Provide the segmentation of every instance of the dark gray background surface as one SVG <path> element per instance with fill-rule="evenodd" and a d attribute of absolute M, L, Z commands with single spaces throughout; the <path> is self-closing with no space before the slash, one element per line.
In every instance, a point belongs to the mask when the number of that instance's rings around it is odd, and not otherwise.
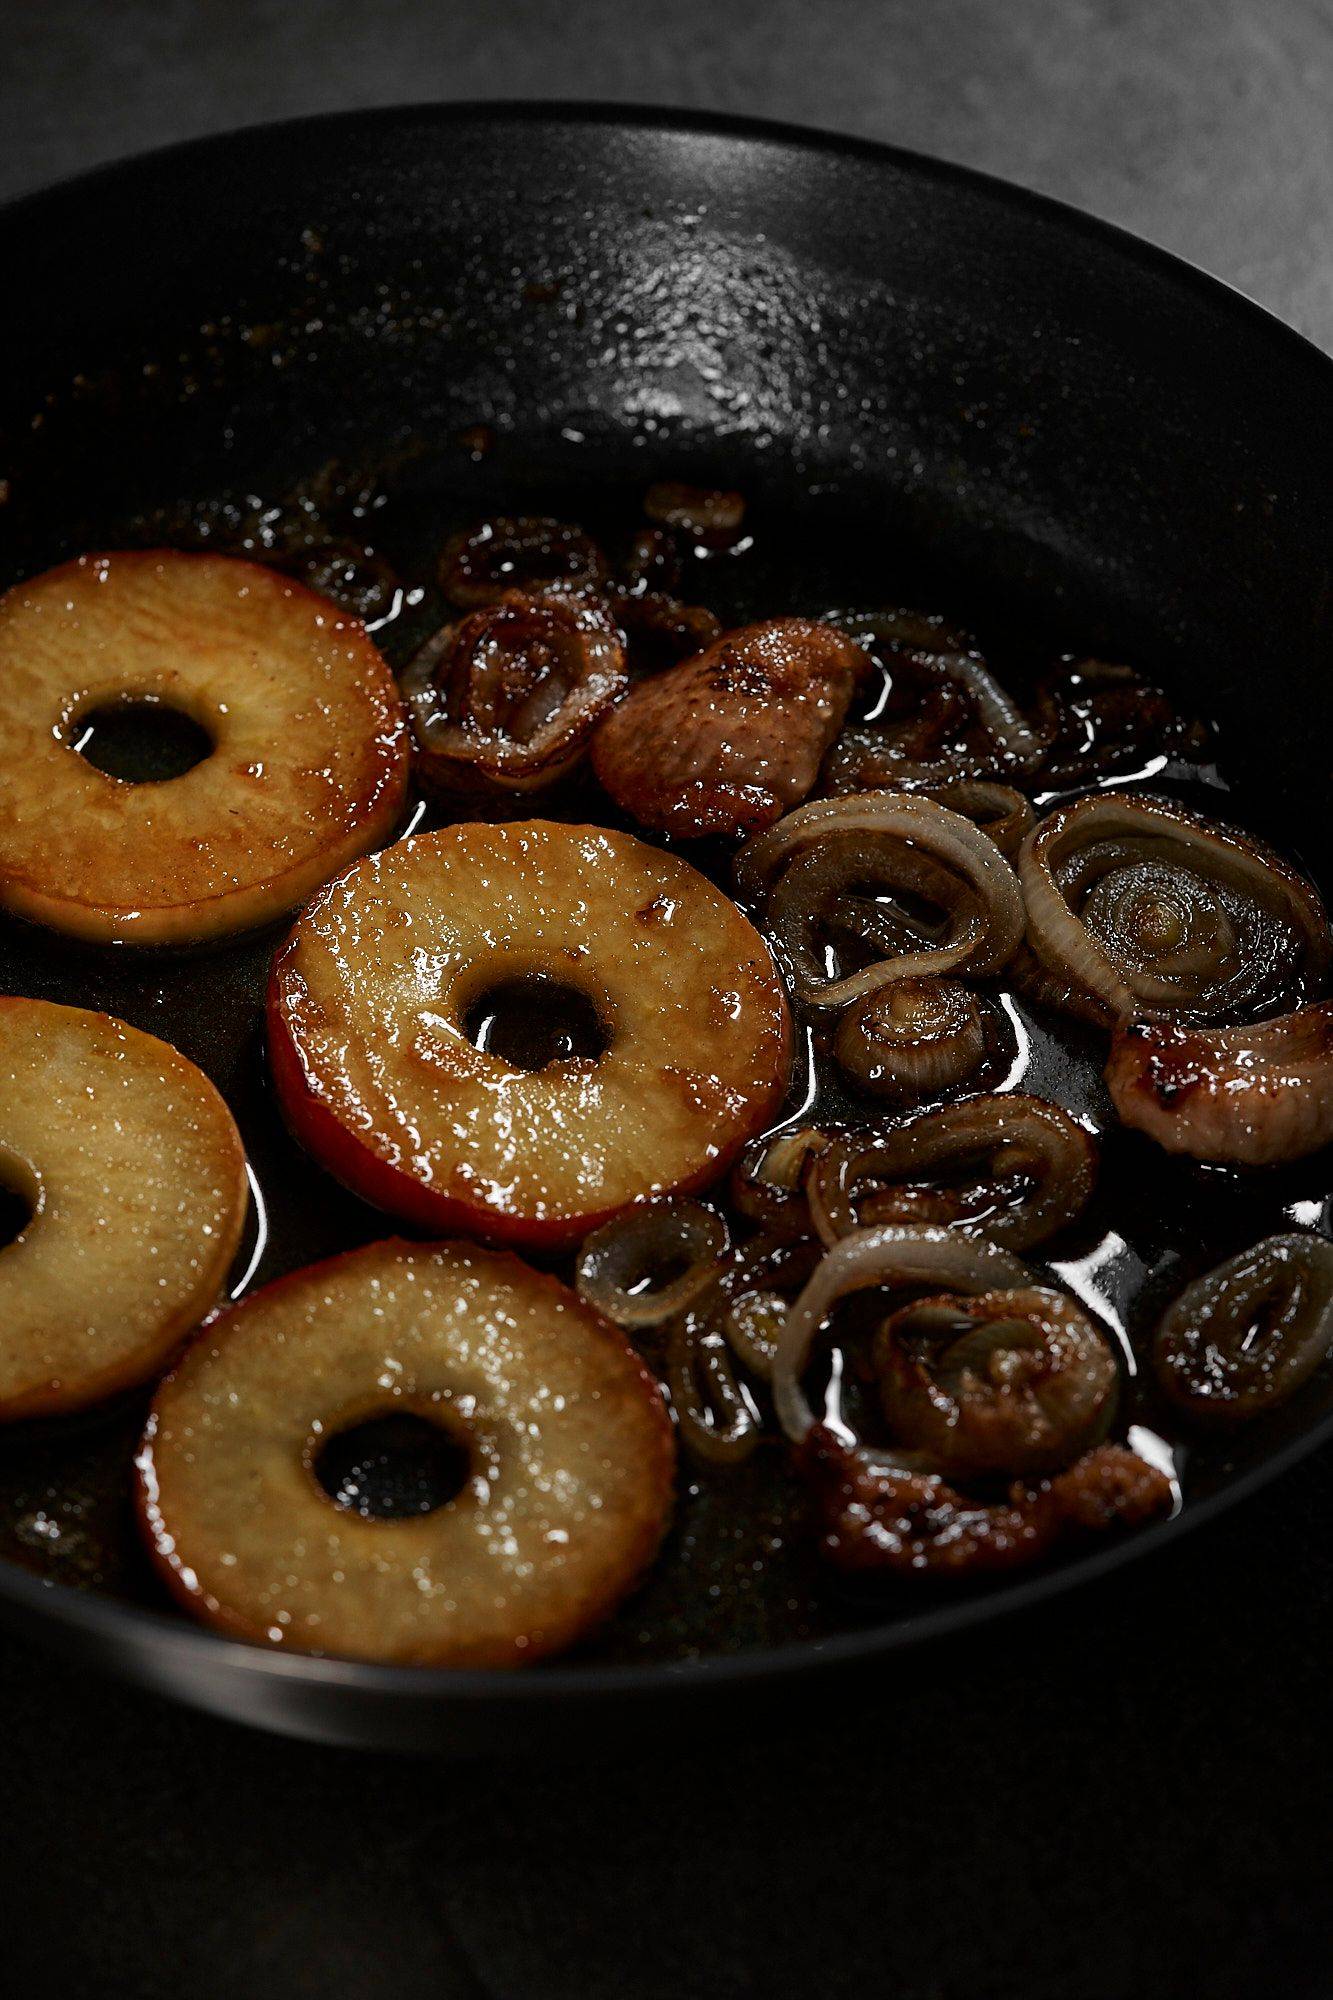
<path fill-rule="evenodd" d="M 280 1996 L 722 2000 L 749 1995 L 887 1996 L 889 2000 L 1163 2000 L 1178 1996 L 1333 1996 L 1326 1823 L 1333 1762 L 1328 1690 L 1333 1641 L 1332 1460 L 1325 1454 L 1183 1546 L 1028 1618 L 900 1662 L 850 1699 L 826 1690 L 717 1725 L 645 1722 L 642 1739 L 528 1766 L 420 1766 L 270 1740 L 184 1714 L 0 1641 L 0 1967 L 15 1993 Z M 195 6 L 0 0 L 0 193 L 177 137 L 305 111 L 417 98 L 546 95 L 664 102 L 786 117 L 934 150 L 1078 202 L 1206 265 L 1333 347 L 1333 7 L 1307 0 L 905 0 L 766 0 L 425 5 L 425 0 L 205 0 Z"/>

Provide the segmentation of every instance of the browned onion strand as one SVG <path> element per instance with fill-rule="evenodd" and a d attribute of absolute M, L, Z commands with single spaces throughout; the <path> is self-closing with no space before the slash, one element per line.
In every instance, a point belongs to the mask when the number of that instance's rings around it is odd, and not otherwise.
<path fill-rule="evenodd" d="M 1325 1001 L 1254 1025 L 1217 1029 L 1130 1023 L 1116 1030 L 1105 1075 L 1113 1104 L 1123 1124 L 1145 1132 L 1166 1150 L 1221 1164 L 1264 1166 L 1300 1159 L 1333 1143 L 1333 1002 Z"/>
<path fill-rule="evenodd" d="M 1091 659 L 1070 659 L 1044 680 L 1037 693 L 1034 716 L 1044 745 L 1039 774 L 1048 787 L 1080 785 L 1101 774 L 1125 771 L 1165 755 L 1198 762 L 1210 749 L 1210 732 L 1200 720 L 1182 715 L 1164 692 L 1128 665 Z"/>
<path fill-rule="evenodd" d="M 644 510 L 649 519 L 667 528 L 688 534 L 696 543 L 705 548 L 723 549 L 733 546 L 740 538 L 744 527 L 745 503 L 743 495 L 731 490 L 703 488 L 676 481 L 659 481 L 649 487 L 644 499 Z"/>
<path fill-rule="evenodd" d="M 804 1186 L 805 1173 L 810 1157 L 829 1143 L 826 1134 L 811 1127 L 799 1126 L 766 1134 L 748 1144 L 735 1164 L 729 1184 L 732 1203 L 747 1219 L 782 1237 L 802 1237 L 814 1233 Z"/>
<path fill-rule="evenodd" d="M 637 530 L 631 540 L 621 572 L 632 594 L 673 594 L 680 584 L 681 564 L 675 538 L 669 531 L 659 526 L 648 526 Z"/>
<path fill-rule="evenodd" d="M 994 781 L 961 779 L 941 782 L 910 781 L 903 787 L 913 794 L 926 797 L 975 822 L 1007 858 L 1012 860 L 1036 820 L 1035 810 L 1030 800 L 1014 786 Z"/>
<path fill-rule="evenodd" d="M 874 611 L 833 609 L 823 614 L 824 621 L 838 626 L 880 666 L 886 668 L 905 655 L 928 654 L 977 653 L 976 643 L 969 633 L 943 615 L 907 607 L 886 607 Z"/>
<path fill-rule="evenodd" d="M 389 561 L 373 549 L 346 538 L 311 543 L 275 561 L 275 566 L 305 583 L 309 588 L 327 596 L 365 621 L 380 620 L 390 612 L 401 585 Z"/>
<path fill-rule="evenodd" d="M 582 1297 L 616 1324 L 628 1329 L 653 1327 L 686 1311 L 715 1283 L 728 1247 L 728 1232 L 723 1216 L 697 1202 L 677 1197 L 632 1208 L 591 1233 L 584 1241 L 576 1267 L 576 1287 Z"/>
<path fill-rule="evenodd" d="M 1107 1339 L 1075 1301 L 1036 1285 L 964 1299 L 941 1297 L 919 1300 L 896 1311 L 881 1324 L 875 1340 L 875 1366 L 883 1408 L 895 1446 L 922 1456 L 933 1470 L 953 1479 L 997 1475 L 1028 1477 L 1054 1471 L 1103 1439 L 1114 1413 L 1119 1383 L 1117 1360 Z"/>
<path fill-rule="evenodd" d="M 555 782 L 579 761 L 596 727 L 628 685 L 620 634 L 600 604 L 573 596 L 531 598 L 513 593 L 435 634 L 411 663 L 401 682 L 417 743 L 421 773 L 436 787 L 451 792 L 532 791 Z"/>
<path fill-rule="evenodd" d="M 726 1338 L 712 1317 L 689 1313 L 677 1318 L 671 1326 L 667 1354 L 667 1384 L 682 1443 L 691 1454 L 708 1462 L 734 1464 L 750 1456 L 762 1436 L 762 1421 L 754 1402 L 737 1374 Z"/>
<path fill-rule="evenodd" d="M 999 1033 L 994 1010 L 958 981 L 938 978 L 912 978 L 894 982 L 852 1004 L 841 1018 L 834 1044 L 836 1060 L 847 1078 L 872 1095 L 900 1102 L 913 1102 L 945 1093 L 976 1077 L 998 1048 Z"/>
<path fill-rule="evenodd" d="M 692 657 L 721 640 L 723 628 L 719 619 L 705 607 L 687 603 L 660 591 L 613 594 L 609 600 L 611 612 L 624 635 L 631 669 L 637 676 L 660 672 Z"/>
<path fill-rule="evenodd" d="M 792 1443 L 800 1443 L 816 1421 L 801 1384 L 815 1339 L 840 1300 L 864 1289 L 943 1285 L 969 1295 L 1029 1285 L 1031 1278 L 1027 1266 L 991 1242 L 936 1228 L 875 1227 L 858 1230 L 834 1244 L 822 1258 L 784 1321 L 769 1373 L 778 1419 Z"/>
<path fill-rule="evenodd" d="M 1154 1342 L 1153 1361 L 1158 1382 L 1177 1409 L 1203 1423 L 1232 1423 L 1259 1416 L 1294 1395 L 1333 1349 L 1333 1243 L 1312 1235 L 1289 1233 L 1272 1236 L 1234 1257 L 1187 1286 L 1163 1316 Z"/>
<path fill-rule="evenodd" d="M 926 798 L 896 793 L 870 793 L 856 798 L 808 802 L 750 840 L 737 856 L 736 879 L 741 898 L 757 906 L 761 921 L 785 952 L 800 997 L 817 1006 L 841 1006 L 899 978 L 964 969 L 977 977 L 998 970 L 1016 950 L 1024 931 L 1022 898 L 1014 872 L 991 840 L 973 822 Z M 853 971 L 830 970 L 821 939 L 830 930 L 845 937 L 852 931 L 877 958 Z M 921 914 L 922 900 L 939 909 L 936 923 Z"/>
<path fill-rule="evenodd" d="M 778 1239 L 761 1235 L 752 1240 L 737 1256 L 721 1285 L 724 1301 L 720 1323 L 729 1345 L 747 1370 L 759 1380 L 768 1381 L 781 1330 L 794 1299 L 812 1275 L 822 1255 L 822 1247 L 810 1239 Z"/>
<path fill-rule="evenodd" d="M 825 1426 L 815 1425 L 797 1448 L 795 1460 L 823 1522 L 822 1552 L 839 1568 L 853 1573 L 962 1578 L 1024 1567 L 1071 1540 L 1139 1526 L 1170 1512 L 1175 1499 L 1170 1478 L 1126 1447 L 1105 1443 L 1094 1447 L 1061 1473 L 1030 1486 L 1014 1485 L 1005 1499 L 987 1504 L 964 1496 L 938 1474 L 923 1474 L 846 1443 Z"/>
<path fill-rule="evenodd" d="M 447 598 L 467 611 L 498 602 L 509 590 L 537 593 L 551 586 L 567 590 L 600 585 L 608 574 L 606 560 L 597 544 L 578 526 L 545 517 L 518 516 L 489 519 L 450 537 L 440 556 L 440 581 Z"/>
<path fill-rule="evenodd" d="M 1105 792 L 1049 814 L 1026 838 L 1018 862 L 1028 914 L 1028 943 L 1043 967 L 1102 1010 L 1108 1022 L 1136 1017 L 1201 1023 L 1248 1019 L 1304 996 L 1325 975 L 1330 945 L 1326 913 L 1314 887 L 1263 843 L 1164 801 Z"/>
<path fill-rule="evenodd" d="M 845 1135 L 812 1158 L 805 1179 L 811 1213 L 822 1240 L 831 1245 L 865 1227 L 886 1224 L 942 1225 L 1014 1248 L 1031 1248 L 1074 1220 L 1090 1200 L 1096 1180 L 1097 1148 L 1092 1136 L 1058 1105 L 1019 1092 L 970 1098 L 915 1117 L 895 1127 Z"/>
<path fill-rule="evenodd" d="M 1028 1267 L 996 1245 L 939 1230 L 884 1227 L 856 1231 L 826 1253 L 785 1321 L 770 1373 L 775 1408 L 824 1525 L 823 1550 L 830 1560 L 849 1570 L 956 1576 L 1011 1568 L 1033 1560 L 1072 1536 L 1137 1525 L 1171 1510 L 1171 1480 L 1123 1446 L 1095 1442 L 1110 1419 L 1119 1376 L 1110 1345 L 1074 1303 L 1035 1284 Z M 840 1301 L 856 1291 L 939 1286 L 950 1294 L 893 1316 L 880 1339 L 905 1352 L 902 1372 L 886 1385 L 891 1418 L 914 1441 L 886 1452 L 849 1441 L 815 1417 L 801 1385 L 813 1344 Z M 950 1484 L 940 1464 L 993 1472 L 1006 1457 L 1026 1468 L 1004 1501 L 988 1503 L 968 1498 Z M 914 1371 L 924 1345 L 944 1332 L 944 1355 Z M 969 1323 L 956 1334 L 939 1324 L 944 1312 Z M 1062 1463 L 1073 1462 L 1049 1474 L 1028 1468 Z"/>
<path fill-rule="evenodd" d="M 1041 739 L 964 636 L 919 614 L 892 611 L 883 613 L 834 613 L 831 618 L 879 664 L 887 679 L 884 700 L 873 718 L 848 725 L 826 759 L 825 778 L 828 790 L 837 795 L 925 780 L 982 779 L 1032 770 L 1041 754 Z"/>

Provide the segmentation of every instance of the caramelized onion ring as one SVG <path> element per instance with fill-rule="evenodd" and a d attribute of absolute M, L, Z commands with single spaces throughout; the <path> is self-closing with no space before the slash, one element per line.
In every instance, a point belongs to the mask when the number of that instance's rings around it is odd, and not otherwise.
<path fill-rule="evenodd" d="M 925 612 L 909 607 L 887 607 L 876 610 L 832 610 L 824 613 L 824 621 L 838 626 L 884 669 L 906 654 L 976 653 L 976 647 L 971 635 L 940 613 Z"/>
<path fill-rule="evenodd" d="M 688 1313 L 676 1319 L 671 1328 L 667 1356 L 667 1382 L 683 1445 L 695 1456 L 711 1463 L 736 1463 L 748 1457 L 761 1439 L 761 1417 L 743 1382 L 738 1378 L 726 1337 L 711 1316 Z"/>
<path fill-rule="evenodd" d="M 580 527 L 549 518 L 519 516 L 488 519 L 448 538 L 441 553 L 439 567 L 441 587 L 452 603 L 469 610 L 495 603 L 511 591 L 539 592 L 545 588 L 576 589 L 600 584 L 608 572 L 601 549 Z"/>
<path fill-rule="evenodd" d="M 1044 680 L 1038 690 L 1034 711 L 1044 745 L 1039 774 L 1046 788 L 1084 786 L 1101 773 L 1124 772 L 1165 755 L 1198 762 L 1207 753 L 1211 734 L 1202 722 L 1182 715 L 1162 689 L 1144 679 L 1134 668 L 1119 663 L 1070 658 Z"/>
<path fill-rule="evenodd" d="M 722 549 L 733 546 L 741 536 L 745 512 L 745 498 L 736 491 L 702 488 L 675 481 L 660 481 L 650 486 L 644 498 L 644 511 L 649 519 L 671 529 L 687 533 L 695 543 L 707 548 Z"/>
<path fill-rule="evenodd" d="M 1028 943 L 1042 967 L 1093 1003 L 1108 1024 L 1131 1017 L 1192 1022 L 1245 1019 L 1302 996 L 1328 967 L 1329 938 L 1326 914 L 1315 888 L 1264 844 L 1163 801 L 1106 792 L 1049 814 L 1026 838 L 1017 863 L 1028 909 Z"/>
<path fill-rule="evenodd" d="M 737 856 L 736 881 L 741 898 L 759 906 L 767 927 L 786 949 L 799 995 L 816 1006 L 841 1006 L 893 980 L 909 976 L 966 969 L 970 976 L 996 972 L 1016 950 L 1023 932 L 1023 904 L 1017 878 L 993 842 L 973 822 L 928 799 L 897 793 L 870 793 L 853 799 L 808 802 L 750 840 Z M 819 931 L 829 921 L 859 934 L 864 945 L 888 954 L 846 976 L 830 974 L 815 946 Z M 945 912 L 942 928 L 934 935 L 906 910 L 889 908 L 884 900 L 895 890 L 933 902 Z"/>
<path fill-rule="evenodd" d="M 814 1232 L 804 1185 L 807 1166 L 812 1156 L 829 1144 L 828 1136 L 817 1129 L 802 1126 L 764 1135 L 745 1146 L 733 1169 L 729 1186 L 732 1203 L 742 1214 L 774 1235 L 786 1238 L 808 1236 Z"/>
<path fill-rule="evenodd" d="M 1333 1002 L 1327 1001 L 1258 1024 L 1213 1030 L 1130 1022 L 1115 1033 L 1105 1074 L 1112 1101 L 1122 1122 L 1146 1133 L 1168 1151 L 1212 1162 L 1264 1166 L 1301 1158 L 1333 1142 Z"/>
<path fill-rule="evenodd" d="M 723 629 L 720 620 L 706 607 L 681 602 L 671 595 L 655 591 L 614 594 L 610 600 L 611 611 L 624 636 L 632 672 L 642 676 L 660 672 L 698 654 L 721 639 Z"/>
<path fill-rule="evenodd" d="M 910 1471 L 846 1443 L 821 1424 L 810 1431 L 796 1453 L 797 1466 L 812 1493 L 824 1525 L 822 1548 L 827 1558 L 843 1571 L 954 1577 L 1006 1571 L 1033 1562 L 1065 1542 L 1092 1534 L 1138 1526 L 1169 1512 L 1174 1498 L 1168 1477 L 1128 1449 L 1111 1443 L 1097 1446 L 1063 1472 L 1034 1486 L 1013 1485 L 1006 1500 L 989 1506 L 966 1497 L 939 1476 Z"/>
<path fill-rule="evenodd" d="M 816 1336 L 841 1298 L 875 1287 L 944 1284 L 965 1294 L 981 1294 L 998 1288 L 1023 1289 L 1031 1280 L 1027 1265 L 992 1243 L 938 1228 L 877 1227 L 859 1230 L 837 1242 L 820 1261 L 783 1324 L 771 1365 L 771 1380 L 777 1417 L 789 1439 L 799 1445 L 816 1422 L 801 1383 Z"/>
<path fill-rule="evenodd" d="M 437 633 L 414 658 L 401 682 L 417 743 L 422 774 L 435 786 L 450 793 L 527 792 L 549 785 L 576 765 L 597 725 L 628 685 L 620 636 L 602 607 L 573 596 L 527 597 L 515 592 Z"/>
<path fill-rule="evenodd" d="M 765 1381 L 769 1378 L 784 1322 L 797 1295 L 809 1280 L 823 1253 L 822 1247 L 810 1239 L 785 1240 L 757 1237 L 742 1251 L 722 1284 L 726 1300 L 722 1323 L 729 1345 L 751 1374 Z"/>
<path fill-rule="evenodd" d="M 881 1097 L 909 1102 L 939 1095 L 973 1077 L 991 1055 L 996 1039 L 993 1016 L 972 991 L 954 979 L 914 978 L 894 982 L 852 1004 L 841 1019 L 833 1048 L 841 1070 L 864 1090 Z"/>
<path fill-rule="evenodd" d="M 1041 1475 L 1061 1467 L 1103 1439 L 1114 1411 L 1120 1377 L 1115 1356 L 1103 1334 L 1076 1302 L 1048 1289 L 1036 1287 L 987 1293 L 971 1298 L 929 1297 L 899 1309 L 881 1324 L 875 1341 L 875 1367 L 883 1408 L 896 1446 L 925 1457 L 933 1470 L 952 1478 Z"/>
<path fill-rule="evenodd" d="M 1035 1245 L 1075 1218 L 1091 1197 L 1096 1178 L 1097 1146 L 1088 1132 L 1056 1104 L 1018 1092 L 968 1098 L 888 1129 L 845 1135 L 811 1160 L 805 1180 L 811 1213 L 822 1240 L 831 1245 L 872 1224 L 938 1224 L 1017 1249 Z"/>
<path fill-rule="evenodd" d="M 974 821 L 1008 859 L 1012 859 L 1035 822 L 1035 812 L 1030 800 L 1014 786 L 994 781 L 962 779 L 935 783 L 911 783 L 905 786 L 912 794 L 928 798 Z"/>
<path fill-rule="evenodd" d="M 884 718 L 847 726 L 825 760 L 825 782 L 830 794 L 844 795 L 916 781 L 983 779 L 1034 769 L 1041 754 L 1041 739 L 976 652 L 906 645 L 895 635 L 902 614 L 890 614 L 888 645 L 875 615 L 841 614 L 838 620 L 842 630 L 881 664 L 891 682 Z"/>
<path fill-rule="evenodd" d="M 1173 1404 L 1189 1417 L 1204 1422 L 1236 1422 L 1257 1416 L 1288 1399 L 1311 1375 L 1333 1347 L 1333 1244 L 1320 1237 L 1292 1233 L 1273 1236 L 1239 1254 L 1189 1285 L 1162 1317 L 1154 1343 L 1153 1360 L 1157 1380 Z"/>
<path fill-rule="evenodd" d="M 687 1310 L 715 1280 L 728 1246 L 727 1225 L 719 1214 L 690 1199 L 676 1198 L 635 1207 L 591 1233 L 584 1241 L 576 1266 L 576 1289 L 587 1302 L 624 1329 L 652 1327 Z"/>

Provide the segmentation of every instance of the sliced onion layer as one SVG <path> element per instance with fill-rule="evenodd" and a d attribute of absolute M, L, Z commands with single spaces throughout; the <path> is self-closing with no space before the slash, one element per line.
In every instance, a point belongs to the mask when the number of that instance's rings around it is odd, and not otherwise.
<path fill-rule="evenodd" d="M 810 1159 L 805 1188 L 816 1230 L 831 1245 L 861 1229 L 882 1224 L 944 1226 L 1018 1249 L 1033 1247 L 1076 1218 L 1092 1196 L 1097 1170 L 1097 1145 L 1091 1135 L 1057 1104 L 1019 1092 L 971 1097 L 890 1127 L 843 1135 Z"/>
<path fill-rule="evenodd" d="M 753 905 L 788 960 L 799 995 L 816 1006 L 842 1006 L 897 979 L 966 969 L 970 977 L 995 972 L 1007 962 L 1022 940 L 1024 917 L 1018 879 L 995 845 L 972 821 L 927 798 L 888 792 L 805 804 L 750 840 L 737 858 L 736 881 L 741 898 Z M 849 947 L 871 962 L 844 971 L 844 953 Z"/>
<path fill-rule="evenodd" d="M 817 1421 L 801 1385 L 815 1339 L 840 1299 L 867 1289 L 938 1285 L 970 1295 L 1002 1288 L 1025 1288 L 1031 1275 L 1022 1262 L 994 1244 L 943 1229 L 882 1227 L 860 1230 L 836 1243 L 823 1257 L 784 1322 L 771 1365 L 771 1381 L 777 1417 L 790 1441 L 799 1444 Z"/>
<path fill-rule="evenodd" d="M 686 1311 L 716 1280 L 728 1247 L 727 1225 L 719 1213 L 691 1200 L 677 1197 L 632 1208 L 586 1237 L 576 1265 L 576 1287 L 582 1298 L 618 1325 L 629 1330 L 655 1326 Z"/>
<path fill-rule="evenodd" d="M 443 546 L 439 566 L 441 587 L 450 601 L 467 611 L 498 602 L 511 590 L 538 594 L 549 588 L 576 590 L 601 584 L 607 573 L 606 561 L 598 545 L 577 525 L 548 518 L 520 516 L 490 518 L 452 536 Z"/>
<path fill-rule="evenodd" d="M 1109 1341 L 1077 1302 L 1046 1288 L 1033 1286 L 966 1298 L 934 1297 L 900 1308 L 882 1323 L 875 1341 L 875 1368 L 884 1410 L 895 1445 L 922 1456 L 939 1474 L 964 1479 L 994 1475 L 1031 1477 L 1057 1470 L 1103 1439 L 1113 1416 L 1120 1382 L 1117 1361 Z"/>
<path fill-rule="evenodd" d="M 1044 970 L 1099 1010 L 1107 1024 L 1131 1018 L 1207 1023 L 1246 1021 L 1304 996 L 1323 976 L 1331 956 L 1327 917 L 1314 886 L 1264 844 L 1164 801 L 1104 792 L 1050 814 L 1025 839 L 1017 864 L 1027 906 L 1029 946 Z"/>
<path fill-rule="evenodd" d="M 1305 1383 L 1333 1347 L 1333 1243 L 1312 1235 L 1290 1233 L 1273 1236 L 1232 1258 L 1187 1286 L 1162 1318 L 1153 1344 L 1155 1376 L 1172 1403 L 1189 1418 L 1202 1423 L 1233 1423 L 1257 1417 L 1285 1401 Z"/>
<path fill-rule="evenodd" d="M 1041 738 L 963 634 L 917 613 L 889 611 L 878 613 L 835 613 L 830 616 L 882 669 L 885 689 L 871 717 L 847 725 L 825 762 L 825 787 L 837 796 L 917 782 L 999 778 L 1032 770 L 1041 755 Z"/>
<path fill-rule="evenodd" d="M 1000 1036 L 994 1010 L 958 980 L 919 977 L 892 982 L 851 1005 L 841 1019 L 833 1047 L 839 1066 L 849 1079 L 869 1094 L 903 1104 L 943 1095 L 975 1078 L 995 1051 Z"/>
<path fill-rule="evenodd" d="M 581 758 L 596 727 L 623 693 L 628 683 L 620 634 L 601 604 L 575 596 L 530 597 L 513 593 L 442 630 L 422 648 L 402 678 L 417 745 L 419 769 L 432 787 L 462 797 L 541 790 L 569 772 Z"/>

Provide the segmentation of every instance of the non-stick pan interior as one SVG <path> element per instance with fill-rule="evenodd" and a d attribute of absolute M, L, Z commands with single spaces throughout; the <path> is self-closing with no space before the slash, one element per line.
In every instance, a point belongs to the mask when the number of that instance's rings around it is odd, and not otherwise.
<path fill-rule="evenodd" d="M 407 112 L 309 123 L 202 144 L 100 174 L 13 208 L 0 225 L 14 287 L 4 377 L 4 577 L 7 582 L 86 547 L 227 535 L 269 507 L 332 509 L 336 527 L 389 548 L 401 573 L 425 575 L 441 527 L 519 503 L 602 523 L 662 471 L 741 486 L 755 507 L 755 552 L 710 585 L 735 615 L 876 596 L 936 601 L 980 622 L 999 647 L 1103 650 L 1155 669 L 1245 747 L 1247 795 L 1275 801 L 1265 829 L 1316 863 L 1327 772 L 1329 518 L 1320 438 L 1328 433 L 1330 370 L 1313 351 L 1222 290 L 1063 211 L 925 162 L 756 131 L 578 116 Z M 304 1171 L 266 1102 L 258 1056 L 258 995 L 272 938 L 167 964 L 77 952 L 11 925 L 0 942 L 5 984 L 105 1006 L 175 1040 L 233 1095 L 262 1183 L 282 1188 L 263 1269 L 279 1269 L 375 1233 L 369 1212 Z M 56 1492 L 83 1494 L 86 1534 L 65 1517 L 66 1576 L 118 1599 L 152 1598 L 129 1541 L 110 1530 L 137 1408 L 7 1443 L 10 1520 L 57 1519 Z M 385 1736 L 393 1679 L 303 1663 L 273 1661 L 128 1620 L 99 1626 L 99 1646 L 222 1707 L 318 1700 L 321 1730 Z M 651 1612 L 717 1649 L 845 1632 L 867 1648 L 928 1628 L 938 1601 L 821 1610 L 799 1551 L 783 1574 L 799 1610 L 786 1631 L 737 1611 L 702 1623 L 688 1593 Z M 1323 1418 L 1322 1392 L 1282 1429 L 1207 1472 L 1200 1502 Z M 430 625 L 429 596 L 382 633 L 397 663 Z M 693 1567 L 714 1582 L 725 1524 L 706 1517 Z M 747 1503 L 750 1528 L 782 1542 L 781 1497 L 767 1526 L 762 1495 Z M 572 1672 L 595 1691 L 598 1664 L 545 1672 L 553 1690 Z M 639 1658 L 630 1634 L 611 1657 Z"/>

